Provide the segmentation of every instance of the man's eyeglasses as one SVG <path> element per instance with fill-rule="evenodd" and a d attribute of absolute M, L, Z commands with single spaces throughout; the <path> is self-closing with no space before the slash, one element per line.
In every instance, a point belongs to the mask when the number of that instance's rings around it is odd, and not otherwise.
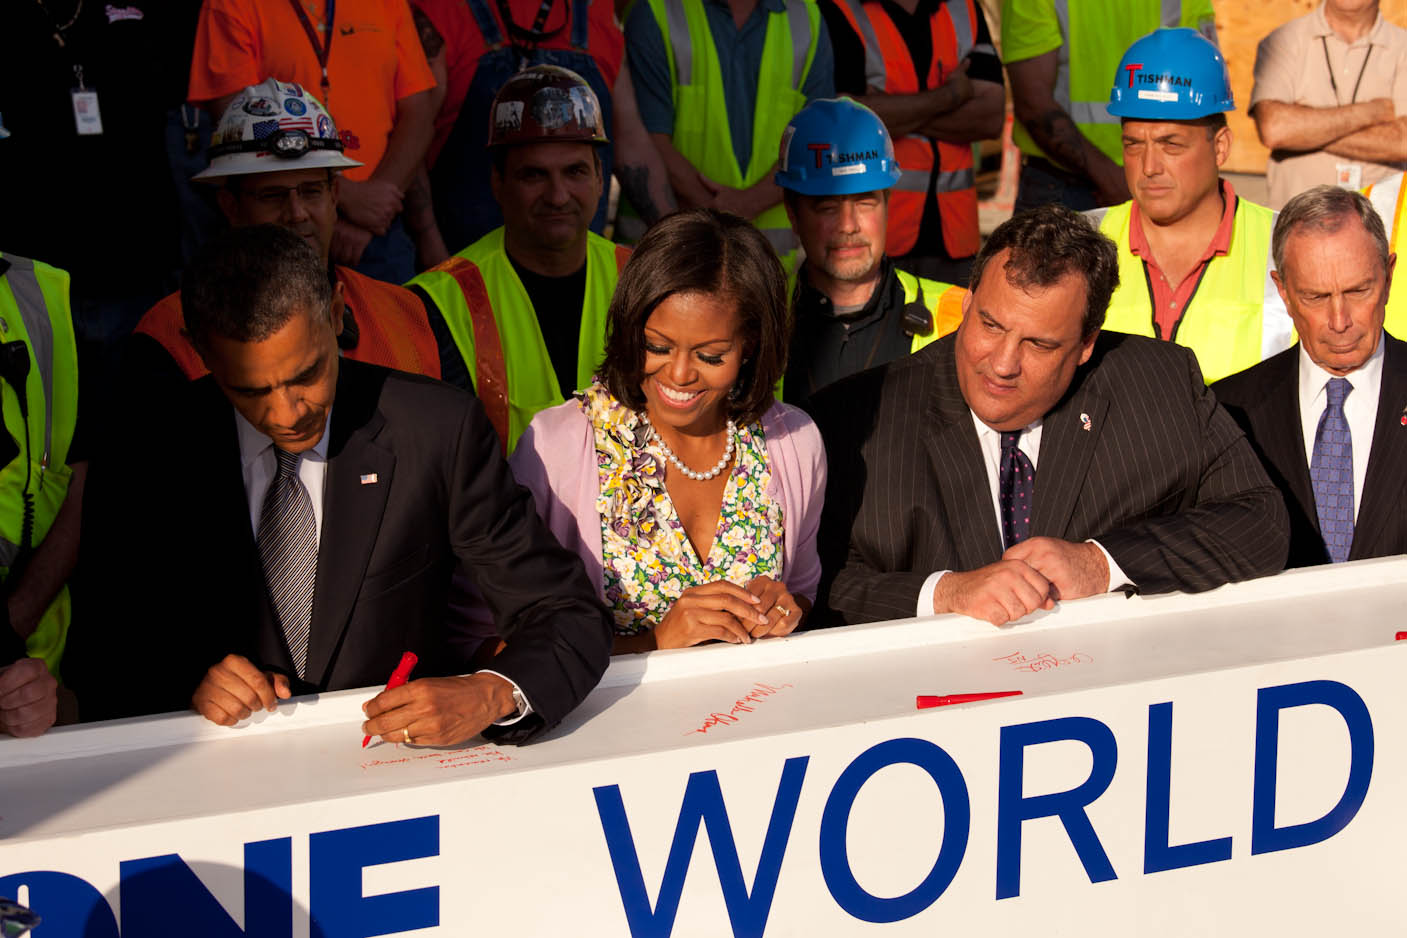
<path fill-rule="evenodd" d="M 307 181 L 296 186 L 262 187 L 246 190 L 246 194 L 262 205 L 272 208 L 283 206 L 290 194 L 295 193 L 302 202 L 319 202 L 327 198 L 331 191 L 331 180 Z"/>

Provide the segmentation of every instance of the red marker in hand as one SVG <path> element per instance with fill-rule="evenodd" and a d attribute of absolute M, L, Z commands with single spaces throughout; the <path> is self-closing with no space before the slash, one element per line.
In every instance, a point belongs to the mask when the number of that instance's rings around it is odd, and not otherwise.
<path fill-rule="evenodd" d="M 401 686 L 406 683 L 412 671 L 418 662 L 418 657 L 414 652 L 406 651 L 388 681 L 385 689 L 389 690 Z M 369 735 L 365 735 L 361 748 L 366 748 L 372 737 Z"/>

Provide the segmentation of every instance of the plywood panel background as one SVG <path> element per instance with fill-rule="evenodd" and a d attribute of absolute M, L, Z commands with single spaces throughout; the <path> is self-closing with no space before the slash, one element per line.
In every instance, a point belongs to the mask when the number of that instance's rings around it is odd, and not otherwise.
<path fill-rule="evenodd" d="M 1228 63 L 1238 110 L 1228 117 L 1235 140 L 1227 168 L 1230 172 L 1263 173 L 1268 155 L 1257 136 L 1253 122 L 1245 112 L 1253 86 L 1253 70 L 1257 45 L 1262 38 L 1282 23 L 1311 11 L 1320 0 L 1267 0 L 1259 3 L 1236 0 L 1218 0 L 1215 4 L 1219 41 Z M 1382 0 L 1380 8 L 1384 16 L 1395 23 L 1407 25 L 1407 0 Z"/>
<path fill-rule="evenodd" d="M 1251 94 L 1256 47 L 1262 38 L 1282 23 L 1311 11 L 1322 0 L 1214 0 L 1220 45 L 1227 59 L 1238 109 L 1229 118 L 1235 141 L 1227 168 L 1229 172 L 1264 173 L 1268 153 L 1258 140 L 1253 121 L 1244 113 Z M 1380 8 L 1384 16 L 1400 25 L 1407 26 L 1407 0 L 1382 0 Z M 993 34 L 999 35 L 999 0 L 980 0 Z"/>

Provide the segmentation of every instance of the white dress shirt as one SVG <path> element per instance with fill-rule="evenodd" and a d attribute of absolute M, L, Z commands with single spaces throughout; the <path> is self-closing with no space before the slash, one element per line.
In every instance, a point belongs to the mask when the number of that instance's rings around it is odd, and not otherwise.
<path fill-rule="evenodd" d="M 1385 343 L 1380 337 L 1374 352 L 1360 368 L 1345 376 L 1352 388 L 1343 403 L 1344 416 L 1352 438 L 1354 519 L 1356 523 L 1365 480 L 1379 402 Z M 1315 439 L 1319 423 L 1327 406 L 1326 385 L 1331 378 L 1339 377 L 1328 372 L 1313 361 L 1301 342 L 1299 356 L 1299 403 L 1307 467 L 1312 465 Z"/>
<path fill-rule="evenodd" d="M 236 410 L 237 428 L 243 478 L 249 505 L 252 531 L 257 542 L 264 498 L 277 473 L 277 460 L 272 439 L 259 431 Z M 311 498 L 319 547 L 322 523 L 331 413 L 330 409 L 321 439 L 312 449 L 303 452 L 298 469 L 299 477 Z M 498 672 L 483 668 L 479 673 L 491 674 L 507 680 L 522 701 L 518 711 L 498 721 L 494 725 L 507 726 L 516 723 L 532 713 L 532 706 L 514 681 Z"/>
<path fill-rule="evenodd" d="M 975 413 L 970 411 L 987 473 L 992 503 L 993 518 L 1001 538 L 1000 488 L 1000 433 L 985 424 Z M 1043 425 L 1043 420 L 1039 419 L 1022 430 L 1016 445 L 1030 460 L 1033 470 L 1037 468 Z M 923 583 L 918 597 L 916 614 L 920 616 L 932 615 L 935 590 L 941 577 L 950 570 L 933 572 Z M 1106 560 L 1110 576 L 1104 591 L 1110 591 L 1132 583 L 1107 551 L 1096 541 L 1092 539 L 1086 541 L 1098 547 Z"/>
<path fill-rule="evenodd" d="M 259 431 L 235 410 L 243 479 L 249 506 L 252 531 L 257 542 L 263 505 L 268 489 L 277 475 L 277 459 L 273 440 Z M 315 519 L 315 528 L 319 544 L 323 515 L 323 507 L 331 410 L 329 408 L 328 421 L 319 442 L 311 449 L 303 452 L 298 469 L 299 477 L 310 497 Z"/>

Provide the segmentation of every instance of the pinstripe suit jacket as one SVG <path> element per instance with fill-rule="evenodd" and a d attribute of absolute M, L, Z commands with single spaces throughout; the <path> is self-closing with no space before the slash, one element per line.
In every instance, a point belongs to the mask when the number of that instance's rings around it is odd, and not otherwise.
<path fill-rule="evenodd" d="M 1129 335 L 1103 332 L 1060 403 L 1045 416 L 1037 473 L 1031 533 L 1071 540 L 1098 539 L 1142 592 L 1193 591 L 1280 571 L 1287 553 L 1288 525 L 1285 505 L 1239 429 L 1204 386 L 1194 355 L 1178 345 Z M 831 468 L 819 540 L 823 569 L 820 624 L 854 623 L 913 616 L 922 582 L 935 570 L 971 570 L 999 560 L 1003 551 L 988 478 L 970 411 L 960 391 L 955 365 L 955 335 L 949 335 L 916 354 L 838 383 L 816 397 L 811 409 L 826 442 Z"/>
<path fill-rule="evenodd" d="M 1299 345 L 1213 385 L 1213 392 L 1244 431 L 1271 478 L 1282 491 L 1290 517 L 1291 538 L 1288 565 L 1293 567 L 1329 563 L 1329 558 L 1321 536 L 1305 448 L 1299 402 Z M 1349 560 L 1386 556 L 1407 552 L 1407 502 L 1402 498 L 1407 481 L 1407 430 L 1401 422 L 1407 411 L 1407 344 L 1384 334 L 1384 357 L 1376 421 Z"/>

